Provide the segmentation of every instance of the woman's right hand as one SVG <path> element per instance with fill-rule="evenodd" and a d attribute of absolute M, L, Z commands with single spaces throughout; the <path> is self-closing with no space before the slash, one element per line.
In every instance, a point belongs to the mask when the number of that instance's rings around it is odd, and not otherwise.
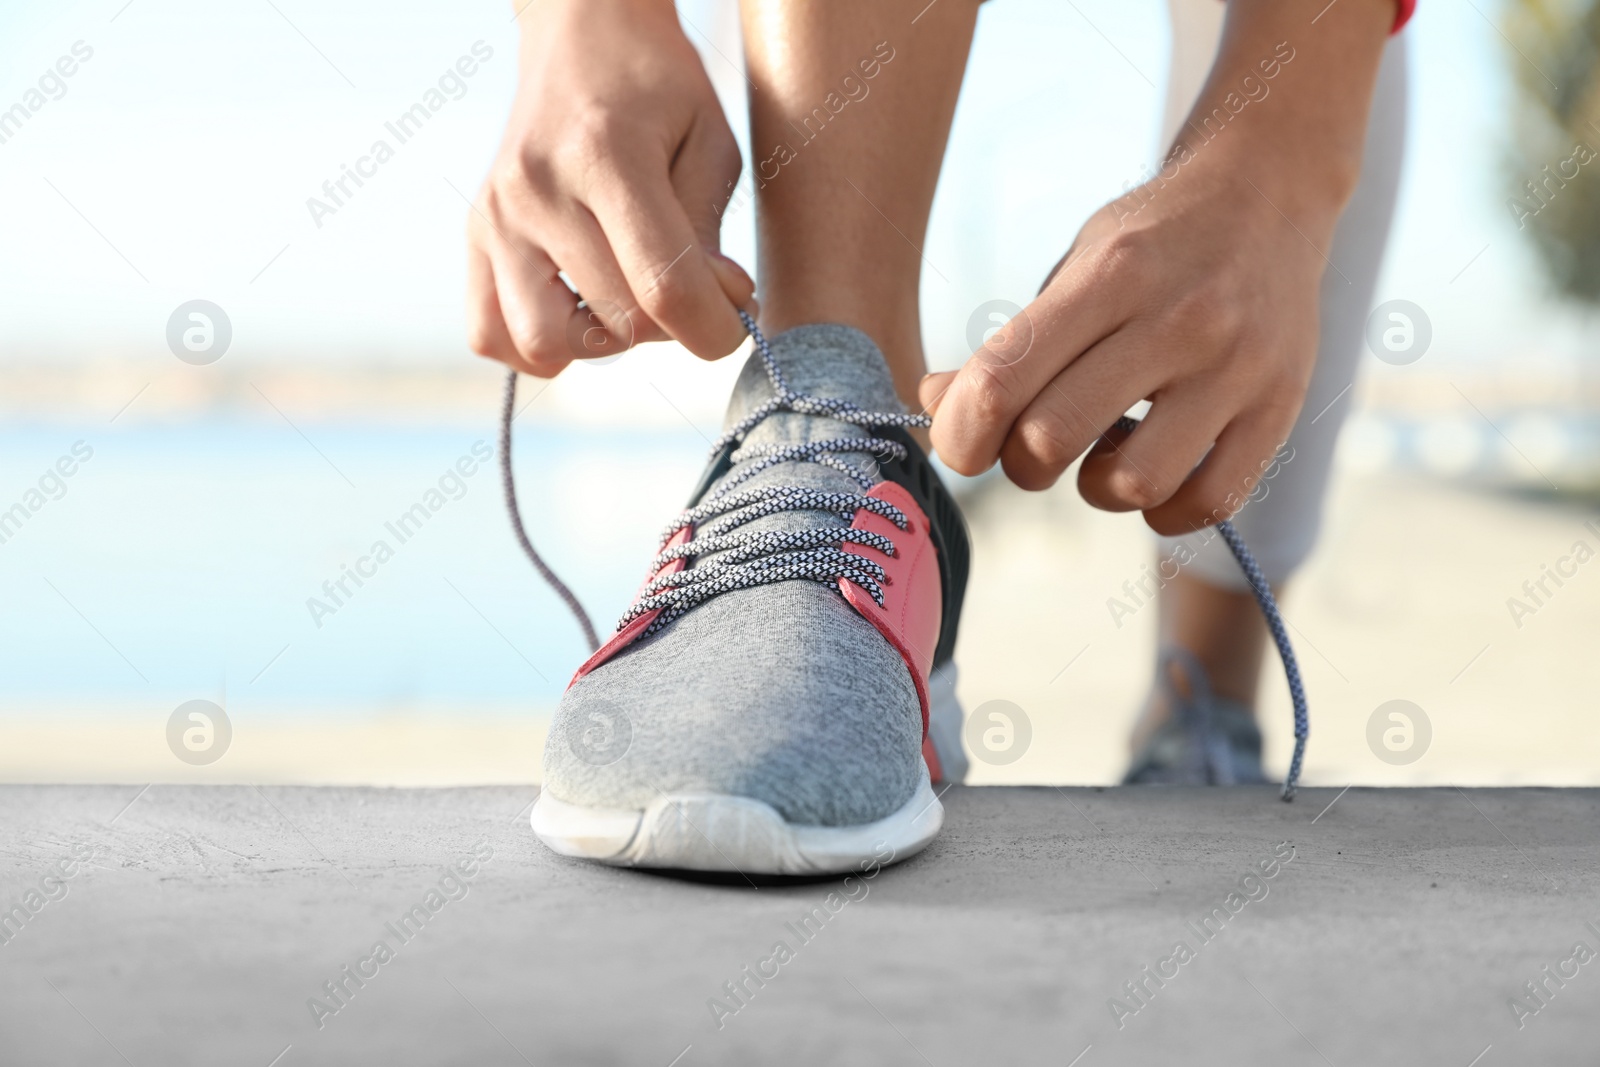
<path fill-rule="evenodd" d="M 682 32 L 672 0 L 532 0 L 520 13 L 522 40 L 518 91 L 501 149 L 469 216 L 467 306 L 469 344 L 475 352 L 536 376 L 551 378 L 574 359 L 612 355 L 640 342 L 674 339 L 704 359 L 722 358 L 739 346 L 746 334 L 735 308 L 750 306 L 755 285 L 743 269 L 719 253 L 720 216 L 741 174 L 739 150 L 698 55 Z M 577 295 L 557 276 L 564 270 Z"/>

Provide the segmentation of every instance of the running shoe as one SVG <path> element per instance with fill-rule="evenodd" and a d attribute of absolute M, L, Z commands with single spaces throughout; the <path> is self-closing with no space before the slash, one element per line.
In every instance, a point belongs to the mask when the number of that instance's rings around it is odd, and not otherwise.
<path fill-rule="evenodd" d="M 969 542 L 960 512 L 908 429 L 928 421 L 905 411 L 878 347 L 862 332 L 830 323 L 799 327 L 767 341 L 746 316 L 756 344 L 733 393 L 722 437 L 687 507 L 667 528 L 637 598 L 613 632 L 578 670 L 560 702 L 544 751 L 544 787 L 531 815 L 534 830 L 556 852 L 615 865 L 771 874 L 820 874 L 858 870 L 907 858 L 932 841 L 944 816 L 932 784 L 943 776 L 942 754 L 963 771 L 951 657 L 968 570 Z M 935 724 L 944 752 L 930 738 L 930 711 Z"/>
<path fill-rule="evenodd" d="M 1262 768 L 1262 736 L 1251 711 L 1239 702 L 1215 695 L 1203 666 L 1189 651 L 1174 647 L 1161 653 L 1157 674 L 1158 696 L 1165 704 L 1168 715 L 1136 753 L 1123 784 L 1200 785 L 1262 784 L 1267 781 Z"/>

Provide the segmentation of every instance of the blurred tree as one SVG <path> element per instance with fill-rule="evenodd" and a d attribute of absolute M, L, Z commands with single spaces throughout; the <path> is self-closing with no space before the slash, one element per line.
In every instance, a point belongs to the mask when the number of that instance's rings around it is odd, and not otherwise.
<path fill-rule="evenodd" d="M 1508 162 L 1511 190 L 1507 205 L 1519 228 L 1530 237 L 1558 291 L 1583 303 L 1600 305 L 1600 0 L 1508 0 L 1504 17 L 1505 35 L 1515 53 L 1510 57 L 1517 89 L 1512 145 Z"/>

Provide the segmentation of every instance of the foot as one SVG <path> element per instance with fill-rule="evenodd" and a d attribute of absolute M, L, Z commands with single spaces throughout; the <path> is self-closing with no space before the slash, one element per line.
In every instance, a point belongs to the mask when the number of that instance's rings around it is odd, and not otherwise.
<path fill-rule="evenodd" d="M 785 874 L 836 872 L 907 857 L 927 845 L 943 821 L 925 750 L 932 672 L 949 661 L 967 570 L 968 545 L 960 515 L 905 426 L 917 424 L 898 401 L 884 359 L 866 335 L 840 325 L 792 329 L 751 354 L 733 394 L 724 438 L 688 507 L 668 532 L 643 589 L 611 638 L 581 667 L 558 707 L 544 754 L 544 788 L 531 816 L 537 835 L 559 853 L 620 865 Z"/>
<path fill-rule="evenodd" d="M 1163 716 L 1140 747 L 1124 779 L 1125 784 L 1204 785 L 1264 784 L 1261 760 L 1262 739 L 1252 712 L 1241 703 L 1214 695 L 1202 664 L 1188 651 L 1174 647 L 1163 653 L 1158 670 L 1158 690 L 1153 707 L 1161 710 Z"/>

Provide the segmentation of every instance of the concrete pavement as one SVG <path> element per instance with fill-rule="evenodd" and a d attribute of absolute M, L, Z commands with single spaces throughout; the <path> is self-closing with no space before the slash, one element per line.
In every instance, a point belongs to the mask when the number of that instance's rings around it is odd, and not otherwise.
<path fill-rule="evenodd" d="M 946 831 L 925 854 L 855 879 L 776 884 L 607 870 L 546 852 L 526 826 L 533 787 L 434 789 L 159 786 L 0 786 L 0 908 L 22 907 L 0 921 L 0 1063 L 36 1065 L 578 1064 L 1045 1064 L 1087 1067 L 1116 1064 L 1593 1064 L 1600 1055 L 1600 790 L 1310 789 L 1288 806 L 1267 789 L 1155 790 L 955 787 L 946 794 Z"/>

